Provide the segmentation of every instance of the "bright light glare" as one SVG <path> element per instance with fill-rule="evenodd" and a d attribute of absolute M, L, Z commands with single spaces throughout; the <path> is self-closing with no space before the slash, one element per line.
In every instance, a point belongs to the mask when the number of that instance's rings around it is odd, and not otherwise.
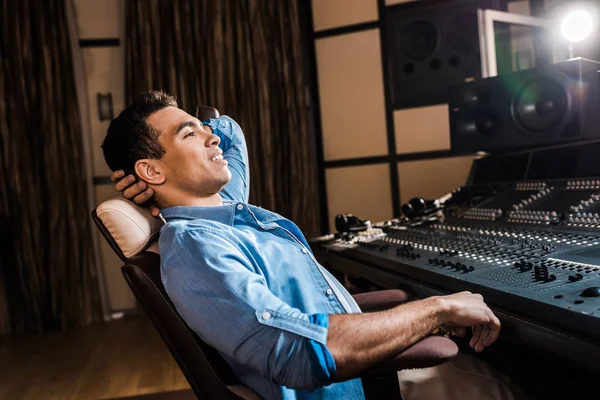
<path fill-rule="evenodd" d="M 587 38 L 591 33 L 593 29 L 593 20 L 591 15 L 587 11 L 581 10 L 577 10 L 566 15 L 561 24 L 561 31 L 566 40 L 573 42 L 579 42 Z"/>

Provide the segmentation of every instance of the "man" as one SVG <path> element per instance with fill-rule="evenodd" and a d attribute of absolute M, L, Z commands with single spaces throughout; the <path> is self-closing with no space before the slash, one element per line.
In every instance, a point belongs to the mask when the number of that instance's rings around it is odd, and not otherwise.
<path fill-rule="evenodd" d="M 166 290 L 181 315 L 202 339 L 217 349 L 229 364 L 238 378 L 264 398 L 303 399 L 364 399 L 360 379 L 351 379 L 373 364 L 391 357 L 418 341 L 439 326 L 449 326 L 461 336 L 469 326 L 472 331 L 471 347 L 480 352 L 496 340 L 500 331 L 500 322 L 479 295 L 466 292 L 412 302 L 383 312 L 363 314 L 345 288 L 315 260 L 303 235 L 294 223 L 274 213 L 248 204 L 249 178 L 247 150 L 242 130 L 231 118 L 225 116 L 203 123 L 177 107 L 175 100 L 162 92 L 150 92 L 144 94 L 112 121 L 103 144 L 105 160 L 119 181 L 117 189 L 140 204 L 152 197 L 167 222 L 162 229 L 159 241 L 162 280 Z M 137 176 L 140 184 L 124 189 L 135 182 Z"/>

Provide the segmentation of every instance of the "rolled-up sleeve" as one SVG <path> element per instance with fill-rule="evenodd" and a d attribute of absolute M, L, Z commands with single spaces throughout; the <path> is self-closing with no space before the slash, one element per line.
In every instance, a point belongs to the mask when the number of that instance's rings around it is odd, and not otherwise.
<path fill-rule="evenodd" d="M 307 314 L 285 303 L 269 290 L 265 278 L 254 267 L 250 257 L 216 230 L 199 228 L 182 231 L 163 229 L 160 246 L 170 246 L 169 257 L 162 261 L 161 274 L 167 292 L 181 315 L 191 328 L 205 341 L 223 354 L 241 364 L 251 367 L 267 379 L 280 385 L 309 391 L 332 382 L 336 371 L 335 362 L 326 346 L 328 330 L 328 314 Z"/>
<path fill-rule="evenodd" d="M 248 202 L 250 181 L 249 170 L 249 162 L 246 142 L 244 134 L 240 126 L 231 118 L 227 116 L 221 116 L 217 118 L 205 121 L 211 128 L 221 141 L 219 145 L 223 151 L 223 156 L 228 162 L 228 167 L 232 173 L 232 177 L 229 183 L 222 189 L 220 193 L 223 198 L 227 200 Z"/>

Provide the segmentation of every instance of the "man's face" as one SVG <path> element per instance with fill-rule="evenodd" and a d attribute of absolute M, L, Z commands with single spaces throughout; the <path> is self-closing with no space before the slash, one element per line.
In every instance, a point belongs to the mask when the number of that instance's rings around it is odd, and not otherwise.
<path fill-rule="evenodd" d="M 202 196 L 218 193 L 231 178 L 231 173 L 227 166 L 227 161 L 222 158 L 222 150 L 218 147 L 220 140 L 217 135 L 212 134 L 210 127 L 201 124 L 198 119 L 175 107 L 167 107 L 152 114 L 147 120 L 148 124 L 160 132 L 159 141 L 166 151 L 164 155 L 159 161 L 167 184 L 191 194 Z"/>

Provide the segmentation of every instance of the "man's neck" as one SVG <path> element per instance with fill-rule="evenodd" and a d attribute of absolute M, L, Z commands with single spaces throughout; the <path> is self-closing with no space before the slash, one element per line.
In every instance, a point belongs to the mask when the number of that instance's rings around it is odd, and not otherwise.
<path fill-rule="evenodd" d="M 224 205 L 221 196 L 217 193 L 206 196 L 201 196 L 185 195 L 181 194 L 177 196 L 162 196 L 161 203 L 165 205 L 163 208 L 171 207 L 176 206 L 219 206 Z"/>

